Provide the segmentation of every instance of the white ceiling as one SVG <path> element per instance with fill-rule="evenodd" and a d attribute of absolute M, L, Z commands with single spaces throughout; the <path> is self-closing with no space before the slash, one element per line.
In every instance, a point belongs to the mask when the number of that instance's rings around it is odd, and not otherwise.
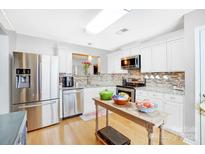
<path fill-rule="evenodd" d="M 77 9 L 61 10 L 19 10 L 3 10 L 6 16 L 10 22 L 10 27 L 14 27 L 17 33 L 50 39 L 82 45 L 101 49 L 110 50 L 114 50 L 124 45 L 134 41 L 143 41 L 164 33 L 176 30 L 183 27 L 183 15 L 191 11 L 192 10 L 129 10 L 131 11 L 113 24 L 100 33 L 96 35 L 87 34 L 84 29 L 88 22 L 92 20 L 101 10 L 87 9 L 83 9 L 75 10 Z M 129 31 L 121 35 L 117 35 L 116 32 L 123 28 L 127 28 Z M 92 45 L 88 45 L 88 43 L 92 43 Z"/>

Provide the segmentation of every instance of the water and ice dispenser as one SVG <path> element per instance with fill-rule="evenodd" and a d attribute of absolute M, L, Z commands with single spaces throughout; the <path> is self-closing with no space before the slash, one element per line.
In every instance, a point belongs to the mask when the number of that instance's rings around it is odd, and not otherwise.
<path fill-rule="evenodd" d="M 31 80 L 31 70 L 29 69 L 16 69 L 16 88 L 30 88 Z"/>

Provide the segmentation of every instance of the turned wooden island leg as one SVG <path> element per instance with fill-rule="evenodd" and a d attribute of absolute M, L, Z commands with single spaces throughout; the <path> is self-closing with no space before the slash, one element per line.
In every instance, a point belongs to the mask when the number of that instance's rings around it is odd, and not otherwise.
<path fill-rule="evenodd" d="M 98 105 L 99 104 L 95 103 L 96 109 L 96 134 L 97 136 L 98 126 Z"/>
<path fill-rule="evenodd" d="M 148 145 L 152 145 L 153 139 L 153 127 L 151 126 L 147 126 L 147 129 L 146 127 L 148 134 Z"/>
<path fill-rule="evenodd" d="M 163 141 L 162 132 L 163 124 L 159 126 L 159 145 L 163 145 Z"/>
<path fill-rule="evenodd" d="M 106 126 L 108 126 L 109 125 L 108 116 L 109 113 L 107 109 L 106 110 Z"/>

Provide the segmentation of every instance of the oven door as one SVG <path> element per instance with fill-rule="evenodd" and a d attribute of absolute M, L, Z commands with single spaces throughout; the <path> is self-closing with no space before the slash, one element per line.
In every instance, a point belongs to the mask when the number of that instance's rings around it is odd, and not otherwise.
<path fill-rule="evenodd" d="M 129 88 L 117 87 L 117 92 L 115 93 L 119 94 L 121 92 L 127 93 L 131 98 L 131 102 L 135 102 L 135 89 Z"/>

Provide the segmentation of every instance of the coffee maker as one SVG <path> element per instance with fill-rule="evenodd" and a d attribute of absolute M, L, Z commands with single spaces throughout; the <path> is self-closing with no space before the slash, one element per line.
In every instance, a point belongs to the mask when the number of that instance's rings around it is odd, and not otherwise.
<path fill-rule="evenodd" d="M 65 87 L 73 87 L 74 85 L 74 81 L 72 76 L 64 76 L 66 77 L 62 77 L 62 86 Z"/>

